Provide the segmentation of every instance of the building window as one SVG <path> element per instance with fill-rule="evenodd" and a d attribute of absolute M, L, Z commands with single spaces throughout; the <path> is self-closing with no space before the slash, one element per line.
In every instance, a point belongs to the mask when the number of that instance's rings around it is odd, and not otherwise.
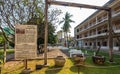
<path fill-rule="evenodd" d="M 85 43 L 85 46 L 87 46 L 87 43 Z"/>
<path fill-rule="evenodd" d="M 97 46 L 100 46 L 100 42 L 97 42 Z"/>
<path fill-rule="evenodd" d="M 107 42 L 103 42 L 103 46 L 107 46 Z"/>
<path fill-rule="evenodd" d="M 104 32 L 108 32 L 107 28 L 106 30 L 105 28 Z"/>
<path fill-rule="evenodd" d="M 90 41 L 89 45 L 91 46 L 92 44 Z"/>
<path fill-rule="evenodd" d="M 101 31 L 98 31 L 98 34 L 101 34 Z"/>
<path fill-rule="evenodd" d="M 79 29 L 77 29 L 77 32 L 79 32 Z"/>
<path fill-rule="evenodd" d="M 79 39 L 79 35 L 77 35 L 77 39 Z"/>
<path fill-rule="evenodd" d="M 115 42 L 115 46 L 119 46 L 118 42 Z"/>

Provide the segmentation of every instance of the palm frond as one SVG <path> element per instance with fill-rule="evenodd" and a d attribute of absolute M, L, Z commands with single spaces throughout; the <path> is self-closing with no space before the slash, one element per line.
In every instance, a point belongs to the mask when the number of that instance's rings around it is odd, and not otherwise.
<path fill-rule="evenodd" d="M 71 20 L 70 18 L 69 21 L 75 23 L 75 21 Z"/>
<path fill-rule="evenodd" d="M 69 24 L 73 22 L 74 24 L 75 21 L 71 20 L 73 19 L 69 19 L 74 15 L 69 14 L 71 13 L 66 12 L 65 16 L 62 20 L 62 21 L 59 22 L 59 24 L 63 23 L 62 29 L 64 33 L 65 31 L 66 33 L 70 32 L 71 25 Z"/>
<path fill-rule="evenodd" d="M 58 23 L 61 24 L 64 22 L 64 21 L 63 20 Z"/>

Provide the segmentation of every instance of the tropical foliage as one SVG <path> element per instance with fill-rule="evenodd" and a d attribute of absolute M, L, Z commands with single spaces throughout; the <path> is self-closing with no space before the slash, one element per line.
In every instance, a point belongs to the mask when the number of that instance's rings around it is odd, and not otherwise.
<path fill-rule="evenodd" d="M 0 44 L 3 45 L 4 41 L 3 37 L 0 35 Z"/>
<path fill-rule="evenodd" d="M 15 31 L 15 25 L 20 24 L 34 24 L 38 26 L 38 38 L 42 38 L 40 39 L 45 40 L 43 39 L 44 37 L 44 26 L 45 22 L 44 18 L 44 14 L 45 2 L 44 4 L 43 0 L 1 0 L 0 3 L 0 14 L 1 24 L 3 25 L 0 25 L 0 29 L 3 33 L 3 35 L 6 39 L 6 40 L 14 43 L 14 39 L 12 40 L 8 37 L 3 28 L 7 26 L 9 28 L 13 31 Z M 49 34 L 54 35 L 53 32 L 54 34 L 55 29 L 54 29 L 56 21 L 57 23 L 58 21 L 58 16 L 60 15 L 61 11 L 57 9 L 52 9 L 54 10 L 49 10 L 48 15 L 48 22 L 50 23 L 49 25 L 54 28 L 51 28 L 54 30 L 48 30 L 51 31 Z M 53 36 L 50 37 L 53 37 L 53 38 L 47 38 L 49 39 L 53 39 L 55 38 Z M 14 36 L 15 38 L 14 34 L 11 34 L 13 38 Z M 41 42 L 43 43 L 42 40 Z"/>
<path fill-rule="evenodd" d="M 62 29 L 64 33 L 64 37 L 68 42 L 68 32 L 70 32 L 71 25 L 70 24 L 70 23 L 74 23 L 74 21 L 70 18 L 74 15 L 69 14 L 71 13 L 66 12 L 65 16 L 62 20 L 61 22 L 60 20 L 60 24 L 63 23 Z"/>

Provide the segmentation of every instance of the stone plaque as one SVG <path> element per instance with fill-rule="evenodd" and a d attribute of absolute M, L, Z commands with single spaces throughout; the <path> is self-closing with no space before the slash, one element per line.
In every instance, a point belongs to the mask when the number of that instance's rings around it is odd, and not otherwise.
<path fill-rule="evenodd" d="M 37 26 L 35 25 L 16 25 L 15 28 L 15 58 L 16 60 L 31 59 L 35 59 L 37 55 Z"/>

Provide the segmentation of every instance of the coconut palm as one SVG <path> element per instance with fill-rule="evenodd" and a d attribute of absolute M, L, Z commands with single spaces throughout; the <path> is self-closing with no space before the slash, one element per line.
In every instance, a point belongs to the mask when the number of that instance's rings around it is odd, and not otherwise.
<path fill-rule="evenodd" d="M 64 33 L 64 37 L 67 42 L 68 40 L 68 34 L 70 31 L 71 26 L 70 23 L 74 23 L 73 19 L 72 21 L 71 18 L 73 15 L 69 14 L 71 13 L 66 12 L 65 16 L 62 20 L 62 22 L 61 20 L 59 24 L 63 23 L 62 29 Z"/>

